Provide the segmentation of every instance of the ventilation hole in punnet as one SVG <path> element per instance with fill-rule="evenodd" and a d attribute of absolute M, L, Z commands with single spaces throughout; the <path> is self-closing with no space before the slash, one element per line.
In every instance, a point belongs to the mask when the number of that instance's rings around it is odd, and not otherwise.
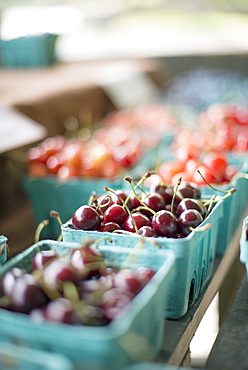
<path fill-rule="evenodd" d="M 189 294 L 189 304 L 187 305 L 191 306 L 194 300 L 195 292 L 195 284 L 196 282 L 194 277 L 191 281 L 190 289 Z"/>
<path fill-rule="evenodd" d="M 205 266 L 203 266 L 202 269 L 201 273 L 200 288 L 200 292 L 204 283 L 205 270 Z"/>

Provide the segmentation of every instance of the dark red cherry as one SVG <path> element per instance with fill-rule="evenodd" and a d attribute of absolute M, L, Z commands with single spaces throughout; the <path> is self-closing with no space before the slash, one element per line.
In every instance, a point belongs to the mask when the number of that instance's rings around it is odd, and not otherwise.
<path fill-rule="evenodd" d="M 102 307 L 105 315 L 110 321 L 114 319 L 115 319 L 123 314 L 123 310 L 129 305 L 133 298 L 133 294 L 131 292 L 117 288 L 111 288 L 104 293 L 102 299 Z"/>
<path fill-rule="evenodd" d="M 100 227 L 98 231 L 101 232 L 114 232 L 112 231 L 117 230 L 121 229 L 120 225 L 116 224 L 118 223 L 111 222 L 107 222 L 109 223 L 104 224 Z"/>
<path fill-rule="evenodd" d="M 25 313 L 29 313 L 33 309 L 40 306 L 44 305 L 48 302 L 48 298 L 43 291 L 36 281 L 32 274 L 26 273 L 19 277 L 18 277 L 16 281 L 12 290 L 11 297 L 12 303 L 11 301 L 11 306 L 13 310 L 18 312 Z"/>
<path fill-rule="evenodd" d="M 179 227 L 180 225 L 181 234 L 185 236 L 189 235 L 191 232 L 192 231 L 191 228 L 195 228 L 200 225 L 203 221 L 203 218 L 199 211 L 198 211 L 194 209 L 189 209 L 191 210 L 187 210 L 181 213 L 178 219 Z"/>
<path fill-rule="evenodd" d="M 76 319 L 74 312 L 73 305 L 71 301 L 65 298 L 61 297 L 51 301 L 47 304 L 47 306 L 45 310 L 45 315 L 46 319 L 60 323 L 71 324 L 75 323 Z"/>
<path fill-rule="evenodd" d="M 205 206 L 200 200 L 189 198 L 185 198 L 178 204 L 177 209 L 177 214 L 179 215 L 183 212 L 189 209 L 194 209 L 200 212 L 203 218 L 206 214 L 207 210 Z"/>
<path fill-rule="evenodd" d="M 155 193 L 149 193 L 143 197 L 142 198 L 143 203 L 148 207 L 154 211 L 156 212 L 161 210 L 165 208 L 165 203 L 164 199 L 161 194 L 157 193 L 153 192 Z M 152 217 L 152 213 L 148 210 L 146 210 L 142 209 L 142 212 L 147 215 Z"/>
<path fill-rule="evenodd" d="M 187 182 L 183 182 L 179 185 L 178 189 L 184 198 L 189 198 L 200 199 L 201 197 L 201 192 L 199 188 L 195 184 Z"/>
<path fill-rule="evenodd" d="M 107 222 L 112 222 L 116 223 L 121 226 L 125 221 L 128 215 L 124 207 L 118 204 L 113 204 L 105 211 L 104 216 L 104 224 L 109 223 Z"/>
<path fill-rule="evenodd" d="M 128 196 L 126 192 L 123 190 L 119 190 L 121 189 L 117 190 L 112 195 L 112 200 L 116 203 L 120 205 L 123 205 L 125 202 Z M 133 209 L 134 206 L 133 201 L 131 197 L 129 197 L 126 204 L 127 204 L 127 206 L 130 210 Z"/>
<path fill-rule="evenodd" d="M 136 195 L 132 193 L 130 196 L 130 197 L 132 200 L 133 205 L 133 209 L 135 209 L 141 206 L 142 205 L 140 201 L 141 197 L 141 194 L 137 194 L 137 197 Z"/>
<path fill-rule="evenodd" d="M 143 266 L 141 266 L 136 269 L 136 273 L 138 278 L 141 282 L 143 287 L 151 280 L 154 275 L 155 275 L 156 271 L 155 271 L 149 267 Z"/>
<path fill-rule="evenodd" d="M 141 283 L 137 277 L 135 270 L 127 269 L 122 269 L 113 276 L 113 284 L 115 287 L 120 289 L 126 291 L 130 292 L 135 295 L 139 293 L 142 288 L 142 284 Z"/>
<path fill-rule="evenodd" d="M 72 218 L 72 225 L 73 225 L 75 229 L 90 230 L 98 230 L 101 224 L 101 217 L 95 208 L 95 207 L 87 205 L 83 205 L 77 209 Z"/>
<path fill-rule="evenodd" d="M 149 218 L 146 215 L 139 212 L 134 212 L 133 214 L 128 216 L 125 221 L 124 224 L 125 231 L 126 230 L 130 232 L 136 232 L 135 225 L 134 227 L 135 223 L 138 230 L 143 226 L 151 226 L 151 222 Z"/>
<path fill-rule="evenodd" d="M 102 212 L 103 213 L 107 210 L 109 206 L 110 206 L 115 203 L 114 202 L 111 196 L 107 194 L 105 194 L 98 197 L 98 206 Z"/>
<path fill-rule="evenodd" d="M 156 237 L 158 236 L 154 229 L 150 226 L 142 226 L 139 230 L 139 234 L 146 237 Z"/>
<path fill-rule="evenodd" d="M 57 258 L 52 261 L 44 268 L 43 273 L 43 282 L 48 289 L 61 292 L 63 292 L 63 284 L 66 282 L 71 282 L 76 283 L 78 282 L 80 277 L 76 270 L 74 268 L 69 261 L 62 257 L 58 258 Z"/>
<path fill-rule="evenodd" d="M 11 296 L 13 289 L 14 286 L 18 278 L 23 276 L 25 272 L 23 269 L 16 267 L 13 268 L 5 273 L 2 279 L 1 284 L 1 289 L 2 295 Z"/>
<path fill-rule="evenodd" d="M 159 184 L 153 183 L 150 188 L 150 192 L 154 192 L 158 193 L 163 197 L 165 204 L 170 204 L 172 199 L 172 194 L 168 185 L 164 184 Z"/>
<path fill-rule="evenodd" d="M 162 210 L 157 213 L 158 214 L 153 216 L 152 221 L 152 226 L 155 231 L 159 236 L 163 236 L 171 238 L 172 237 L 176 237 L 176 236 L 178 232 L 179 228 L 176 216 L 171 212 L 167 210 Z"/>
<path fill-rule="evenodd" d="M 94 276 L 99 275 L 100 270 L 103 265 L 103 261 L 104 261 L 102 253 L 96 248 L 85 247 L 81 247 L 83 248 L 76 249 L 72 251 L 71 256 L 70 262 L 72 267 L 77 271 L 77 273 L 85 279 Z"/>
<path fill-rule="evenodd" d="M 52 250 L 45 250 L 37 252 L 34 257 L 32 261 L 32 270 L 40 270 L 44 268 L 47 264 L 59 256 L 55 251 L 51 249 Z"/>

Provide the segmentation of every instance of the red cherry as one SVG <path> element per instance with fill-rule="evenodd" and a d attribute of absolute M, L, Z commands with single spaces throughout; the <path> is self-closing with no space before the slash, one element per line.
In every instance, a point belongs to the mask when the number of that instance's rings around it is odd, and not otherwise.
<path fill-rule="evenodd" d="M 139 212 L 135 212 L 127 217 L 124 223 L 124 229 L 130 232 L 136 232 L 135 226 L 134 226 L 135 224 L 138 230 L 143 226 L 151 226 L 151 222 L 149 218 L 145 215 Z"/>
<path fill-rule="evenodd" d="M 72 224 L 76 229 L 89 230 L 98 230 L 101 224 L 101 217 L 97 211 L 93 206 L 87 205 L 83 205 L 77 209 L 73 215 L 72 220 Z"/>
<path fill-rule="evenodd" d="M 113 204 L 105 211 L 104 216 L 104 224 L 108 223 L 109 222 L 114 222 L 121 226 L 125 221 L 128 215 L 124 207 L 118 204 Z"/>
<path fill-rule="evenodd" d="M 176 236 L 178 232 L 178 225 L 176 217 L 172 212 L 166 210 L 162 210 L 158 212 L 156 216 L 153 216 L 152 221 L 152 226 L 155 231 L 158 235 L 167 237 L 171 238 Z"/>
<path fill-rule="evenodd" d="M 139 293 L 142 288 L 142 285 L 136 274 L 135 270 L 127 269 L 123 269 L 116 273 L 113 277 L 113 285 L 117 288 L 130 292 L 135 295 Z"/>
<path fill-rule="evenodd" d="M 55 251 L 51 249 L 52 250 L 46 250 L 37 252 L 34 257 L 32 261 L 32 270 L 40 270 L 44 268 L 50 262 L 59 256 Z"/>
<path fill-rule="evenodd" d="M 120 225 L 116 224 L 118 223 L 113 222 L 109 222 L 107 223 L 102 225 L 98 230 L 100 232 L 113 232 L 115 230 L 119 230 L 121 229 Z"/>

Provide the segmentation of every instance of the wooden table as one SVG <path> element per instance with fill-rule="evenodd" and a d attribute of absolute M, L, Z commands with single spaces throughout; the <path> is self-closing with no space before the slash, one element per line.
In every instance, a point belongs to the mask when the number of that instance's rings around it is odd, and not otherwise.
<path fill-rule="evenodd" d="M 212 277 L 199 296 L 196 301 L 189 309 L 185 316 L 178 320 L 165 320 L 164 339 L 161 350 L 156 360 L 161 363 L 176 366 L 191 366 L 190 355 L 190 343 L 200 323 L 210 304 L 217 293 L 222 294 L 222 290 L 225 290 L 225 285 L 229 283 L 230 272 L 233 277 L 233 282 L 231 286 L 229 284 L 229 294 L 225 298 L 225 305 L 222 305 L 220 312 L 221 321 L 224 320 L 223 314 L 228 311 L 243 278 L 245 273 L 245 268 L 239 259 L 239 241 L 241 233 L 242 222 L 241 222 L 227 249 L 223 256 L 216 256 L 214 265 Z M 224 348 L 226 343 L 224 328 L 227 326 L 226 330 L 228 330 L 228 324 L 223 325 L 223 335 L 220 334 L 219 344 L 214 352 L 212 356 L 219 357 L 220 362 L 222 357 L 221 353 L 225 353 L 229 350 Z M 243 319 L 239 318 L 240 329 L 237 330 L 239 334 L 242 327 L 246 319 L 247 329 L 240 337 L 239 344 L 248 332 L 248 303 L 245 311 L 242 311 Z M 242 367 L 208 366 L 207 369 L 218 369 L 222 368 L 226 370 L 242 369 L 247 370 L 248 366 Z M 248 342 L 248 335 L 246 335 L 245 346 L 238 353 L 242 353 L 245 361 L 245 352 L 248 360 L 247 346 Z M 236 341 L 229 334 L 230 344 L 231 347 L 231 340 Z M 248 288 L 247 286 L 246 296 L 248 301 Z M 243 310 L 241 305 L 238 310 Z M 208 362 L 208 365 L 212 365 L 212 362 Z M 234 358 L 235 350 L 232 351 Z M 246 215 L 248 210 L 245 211 L 244 215 Z M 236 303 L 240 304 L 238 299 Z"/>
<path fill-rule="evenodd" d="M 234 302 L 224 323 L 222 326 L 215 343 L 209 356 L 206 365 L 206 369 L 213 370 L 225 369 L 226 370 L 248 370 L 248 282 L 246 274 L 243 279 Z"/>

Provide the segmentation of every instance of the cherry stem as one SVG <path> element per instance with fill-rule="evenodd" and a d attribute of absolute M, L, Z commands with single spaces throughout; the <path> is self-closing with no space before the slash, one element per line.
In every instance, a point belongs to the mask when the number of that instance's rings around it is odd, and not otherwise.
<path fill-rule="evenodd" d="M 60 216 L 58 212 L 54 210 L 51 210 L 50 212 L 50 216 L 56 218 L 56 220 L 57 220 L 60 227 L 61 229 L 62 223 Z M 58 235 L 57 241 L 61 241 L 63 237 L 62 234 L 62 232 L 60 232 L 59 237 Z"/>
<path fill-rule="evenodd" d="M 138 196 L 136 192 L 137 184 L 134 188 L 133 184 L 133 180 L 131 178 L 127 178 L 129 179 L 127 180 L 130 184 L 133 193 L 143 206 L 144 207 L 138 207 L 136 210 L 138 211 L 144 209 L 149 211 L 154 215 L 156 216 L 157 214 L 154 210 L 148 207 Z M 125 179 L 127 179 L 126 177 Z"/>
<path fill-rule="evenodd" d="M 171 207 L 170 210 L 171 208 L 171 213 L 173 213 L 174 203 L 175 197 L 177 193 L 178 188 L 182 181 L 182 177 L 180 177 L 177 182 L 176 186 L 174 190 L 172 199 L 171 203 Z"/>
<path fill-rule="evenodd" d="M 136 244 L 134 248 L 131 248 L 131 250 L 129 254 L 127 256 L 122 265 L 121 269 L 123 269 L 130 268 L 132 264 L 138 260 L 140 256 L 140 253 L 144 246 L 144 238 L 141 238 Z"/>
<path fill-rule="evenodd" d="M 95 240 L 91 247 L 92 248 L 93 248 L 97 249 L 99 245 L 100 242 L 104 240 L 106 240 L 110 243 L 113 243 L 113 240 L 111 238 L 105 237 L 101 237 L 103 238 L 99 238 L 98 240 Z"/>
<path fill-rule="evenodd" d="M 138 196 L 136 192 L 137 187 L 138 188 L 145 194 L 146 194 L 144 190 L 139 187 L 144 184 L 145 181 L 151 176 L 157 172 L 151 171 L 147 171 L 141 178 L 133 187 L 133 184 L 134 182 L 132 178 L 128 176 L 123 179 L 128 182 L 130 185 L 132 190 L 131 191 L 127 198 L 126 198 L 125 202 L 126 204 L 133 193 L 138 199 Z"/>
<path fill-rule="evenodd" d="M 208 223 L 206 223 L 206 224 L 200 227 L 195 228 L 191 227 L 189 227 L 189 230 L 197 232 L 199 232 L 210 229 L 212 226 L 212 224 Z"/>
<path fill-rule="evenodd" d="M 63 283 L 63 296 L 69 300 L 73 303 L 75 303 L 79 301 L 80 300 L 79 296 L 78 291 L 74 283 L 70 281 L 67 281 Z"/>
<path fill-rule="evenodd" d="M 218 189 L 213 186 L 205 180 L 205 179 L 201 173 L 199 169 L 197 171 L 200 175 L 205 183 L 211 188 L 216 191 L 224 193 L 227 193 L 231 190 L 224 190 Z"/>
<path fill-rule="evenodd" d="M 94 201 L 93 202 L 95 203 L 96 207 L 99 207 L 100 209 L 109 205 L 111 201 L 111 199 L 110 195 L 107 194 L 100 202 L 99 204 L 97 198 L 92 200 Z M 103 202 L 106 200 L 106 201 L 104 204 Z"/>
<path fill-rule="evenodd" d="M 58 212 L 54 210 L 51 210 L 50 212 L 50 216 L 56 218 L 60 226 L 62 226 L 62 222 L 60 216 Z"/>
<path fill-rule="evenodd" d="M 34 237 L 34 242 L 37 243 L 39 242 L 40 238 L 41 230 L 42 232 L 43 228 L 49 224 L 49 220 L 45 219 L 47 220 L 42 220 L 44 221 L 40 222 L 36 229 Z"/>

